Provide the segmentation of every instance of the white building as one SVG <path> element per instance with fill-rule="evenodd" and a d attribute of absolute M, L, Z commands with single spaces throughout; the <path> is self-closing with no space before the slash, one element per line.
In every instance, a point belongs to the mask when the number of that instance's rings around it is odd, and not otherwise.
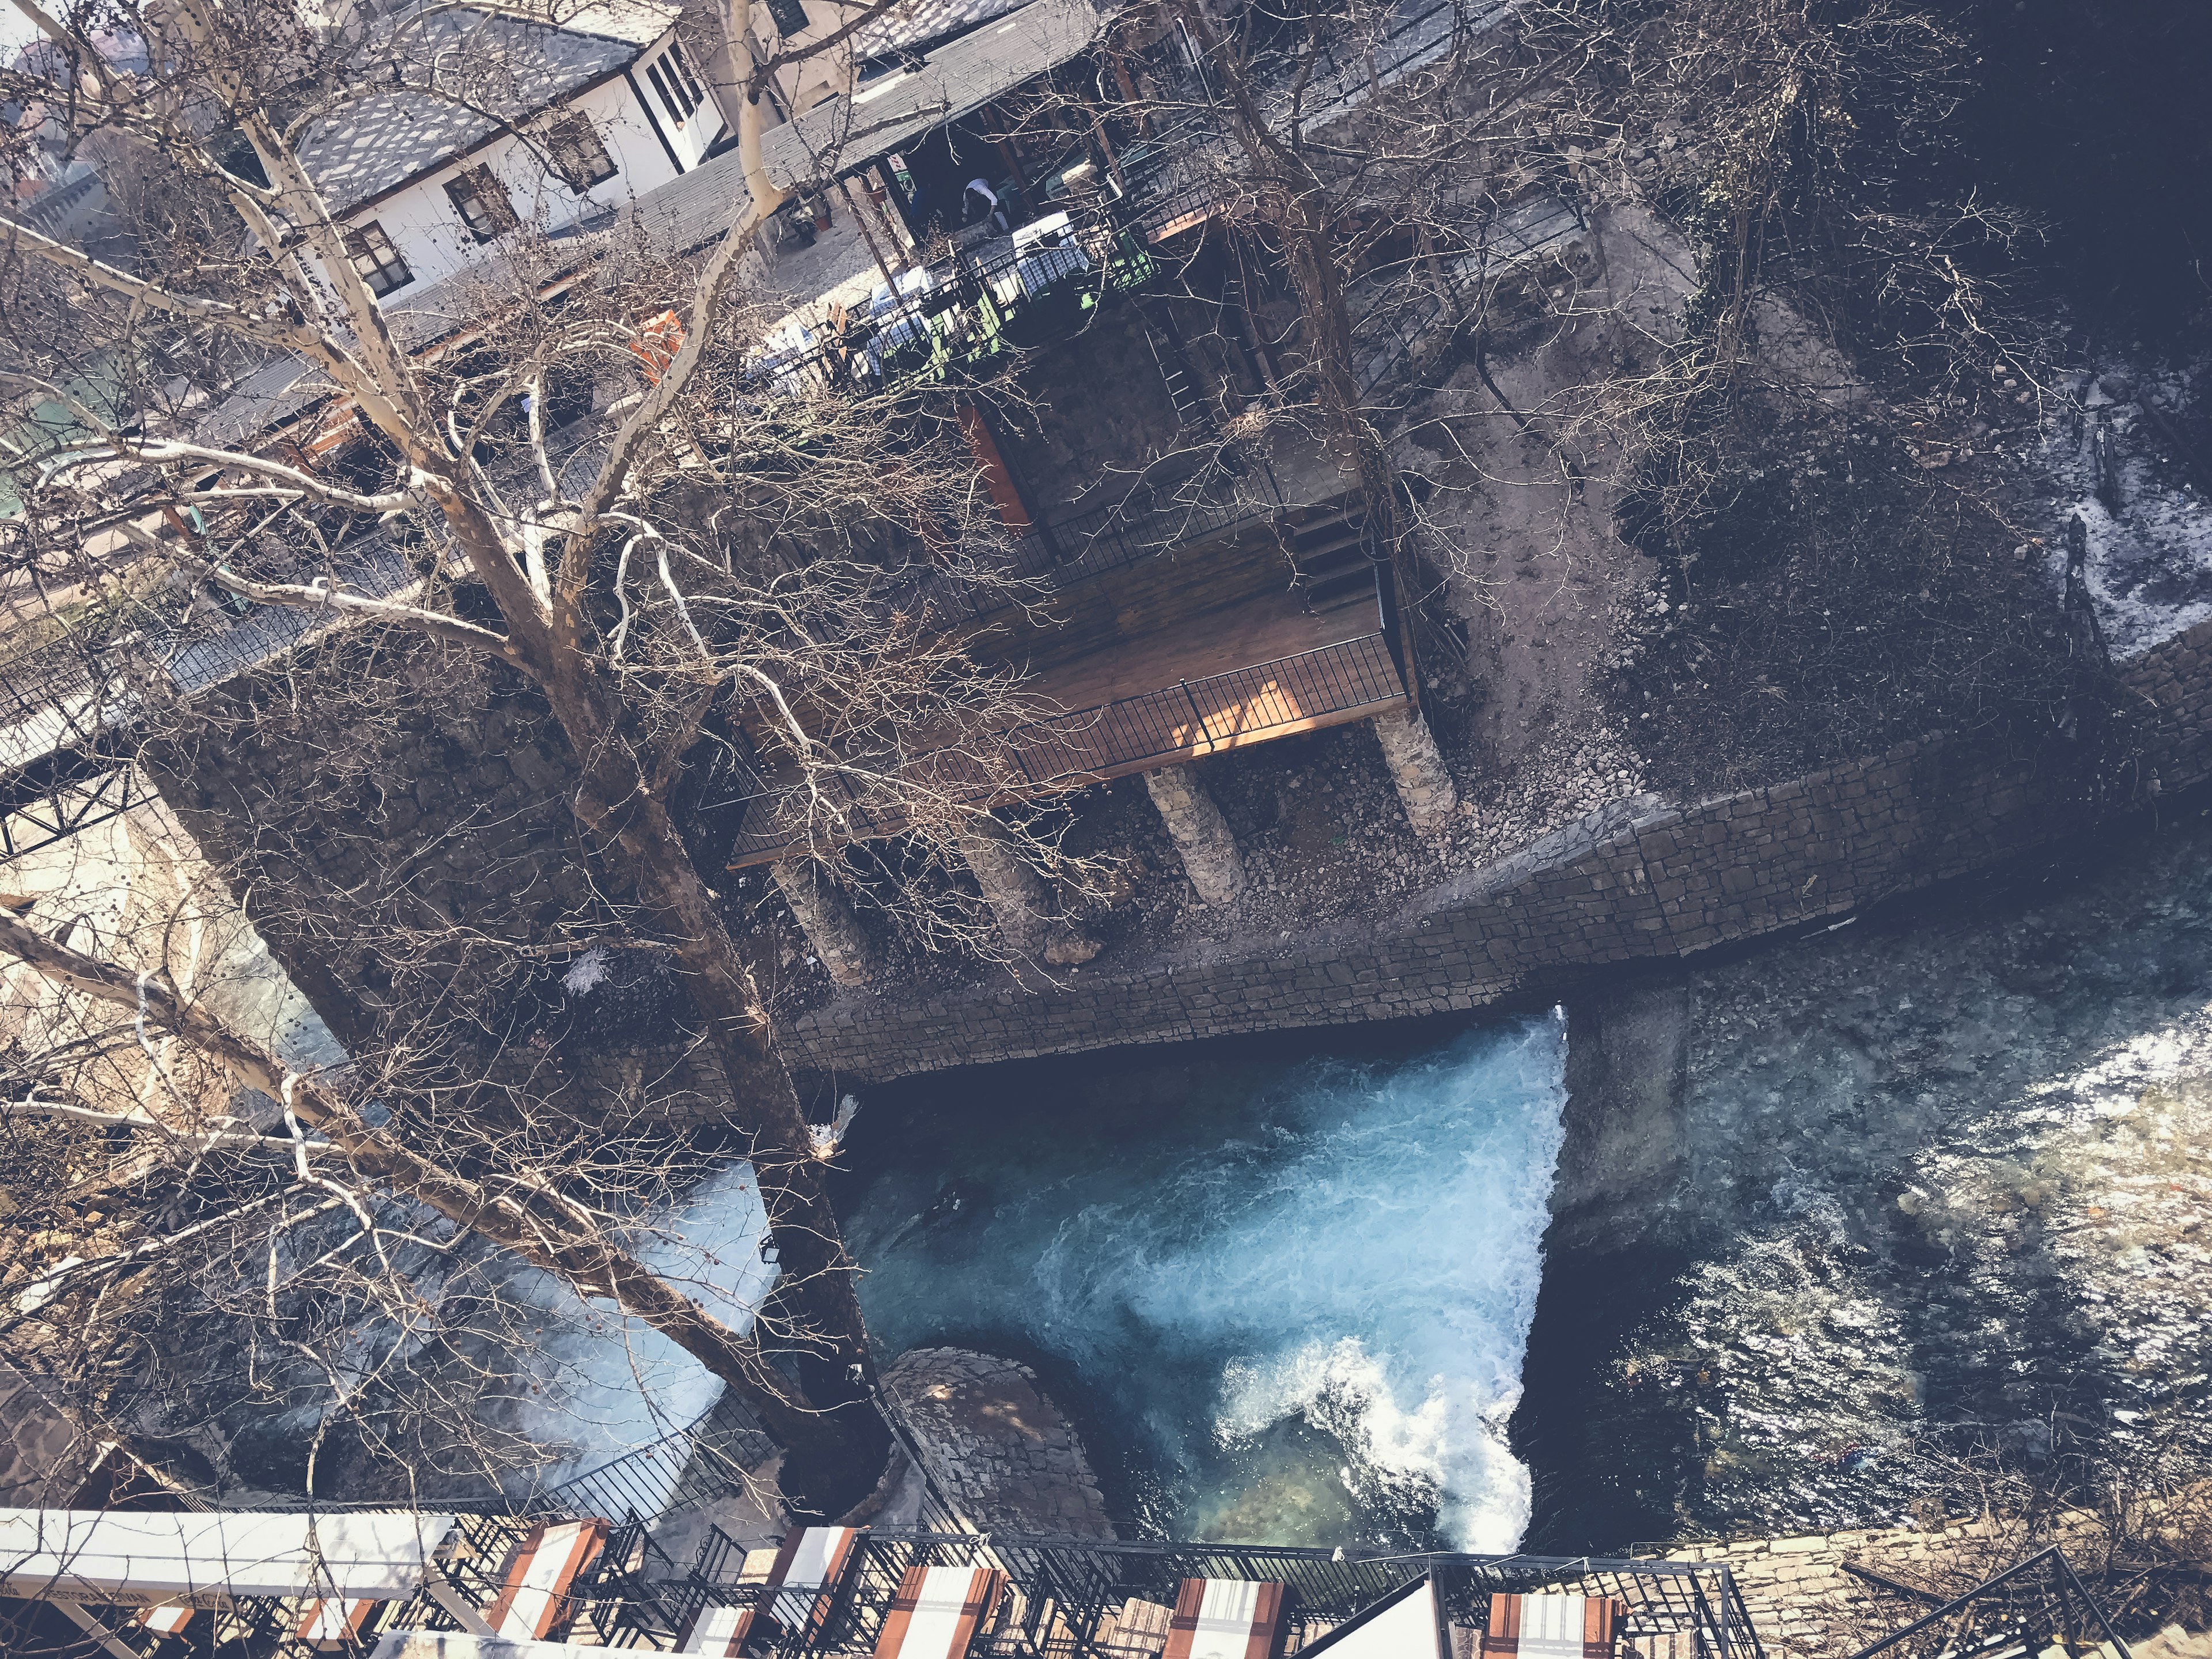
<path fill-rule="evenodd" d="M 374 294 L 403 301 L 459 270 L 526 223 L 550 234 L 598 228 L 626 204 L 696 168 L 726 128 L 696 46 L 689 52 L 677 37 L 678 7 L 639 0 L 605 0 L 553 22 L 532 21 L 507 9 L 440 9 L 378 21 L 379 51 L 401 66 L 405 83 L 349 103 L 310 125 L 299 153 L 334 215 L 351 230 L 356 264 Z"/>

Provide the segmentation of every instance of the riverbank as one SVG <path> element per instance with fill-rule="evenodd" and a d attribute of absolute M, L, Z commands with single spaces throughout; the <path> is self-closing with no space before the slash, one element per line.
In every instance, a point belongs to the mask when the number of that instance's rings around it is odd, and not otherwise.
<path fill-rule="evenodd" d="M 1535 1474 L 1531 1549 L 1615 1551 L 1636 1538 L 1837 1528 L 1899 1522 L 1924 1497 L 1923 1453 L 1977 1456 L 2025 1474 L 2212 1453 L 2212 821 L 2196 801 L 2185 822 L 2142 828 L 2067 862 L 2014 866 L 2002 879 L 1896 904 L 1845 929 L 1720 956 L 1687 969 L 1622 980 L 1570 1003 L 1567 1124 L 1514 1445 Z"/>
<path fill-rule="evenodd" d="M 861 1081 L 1048 1054 L 1480 1010 L 1518 998 L 1558 996 L 1619 964 L 1690 959 L 1713 949 L 1828 921 L 2050 848 L 2212 776 L 2212 622 L 2147 651 L 2122 671 L 2123 687 L 2143 710 L 2143 740 L 2123 799 L 2100 799 L 2086 776 L 1929 739 L 1778 785 L 1680 805 L 1648 795 L 1620 798 L 1494 865 L 1444 881 L 1354 926 L 1192 943 L 1134 963 L 1103 962 L 1024 984 L 1007 977 L 962 988 L 844 990 L 792 1018 L 787 1032 L 796 1065 Z"/>

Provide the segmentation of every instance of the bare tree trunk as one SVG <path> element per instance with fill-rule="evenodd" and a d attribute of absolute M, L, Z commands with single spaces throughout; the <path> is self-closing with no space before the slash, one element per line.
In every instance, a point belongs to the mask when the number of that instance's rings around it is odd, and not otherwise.
<path fill-rule="evenodd" d="M 276 1100 L 343 1152 L 352 1170 L 388 1190 L 421 1202 L 456 1224 L 563 1279 L 584 1297 L 604 1297 L 663 1334 L 738 1391 L 788 1455 L 818 1474 L 824 1510 L 842 1494 L 831 1478 L 875 1480 L 883 1459 L 863 1471 L 865 1442 L 848 1417 L 815 1408 L 780 1376 L 757 1339 L 733 1331 L 610 1239 L 601 1226 L 547 1186 L 523 1180 L 469 1180 L 413 1152 L 390 1133 L 368 1125 L 338 1091 L 288 1068 L 269 1051 L 236 1034 L 201 1007 L 181 1003 L 168 989 L 51 941 L 15 918 L 0 914 L 0 946 L 55 983 L 145 1017 L 225 1066 L 244 1083 Z M 849 1291 L 848 1274 L 832 1279 Z"/>

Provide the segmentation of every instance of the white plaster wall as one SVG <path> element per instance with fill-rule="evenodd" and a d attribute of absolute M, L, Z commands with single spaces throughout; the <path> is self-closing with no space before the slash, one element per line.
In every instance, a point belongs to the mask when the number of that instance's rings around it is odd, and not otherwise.
<path fill-rule="evenodd" d="M 794 116 L 803 113 L 828 98 L 851 89 L 854 69 L 849 42 L 784 68 L 777 75 L 778 92 Z M 763 62 L 787 46 L 804 46 L 822 40 L 851 21 L 862 8 L 827 0 L 802 0 L 810 27 L 787 42 L 778 33 L 764 3 L 757 2 L 753 9 L 754 31 Z"/>
<path fill-rule="evenodd" d="M 400 303 L 481 258 L 499 253 L 503 239 L 477 243 L 442 187 L 459 172 L 486 164 L 504 185 L 520 220 L 548 231 L 657 189 L 678 175 L 626 80 L 618 75 L 568 103 L 559 113 L 580 112 L 592 120 L 617 167 L 617 173 L 580 198 L 544 167 L 538 150 L 504 135 L 482 149 L 455 160 L 397 193 L 346 216 L 349 227 L 377 223 L 401 253 L 414 279 L 387 298 Z M 720 112 L 709 99 L 682 131 L 667 133 L 687 172 L 702 156 L 717 133 Z M 657 60 L 665 43 L 640 61 Z M 639 88 L 653 96 L 639 70 Z"/>
<path fill-rule="evenodd" d="M 79 949 L 131 969 L 166 969 L 185 995 L 201 1000 L 238 1030 L 295 1065 L 342 1066 L 346 1054 L 308 1001 L 292 984 L 197 846 L 158 798 L 149 798 L 131 811 L 0 865 L 0 890 L 14 902 L 33 900 L 27 920 Z M 18 963 L 0 965 L 0 1034 L 34 1048 L 76 1035 L 81 1005 Z M 95 1102 L 112 1110 L 137 1107 L 167 1116 L 181 1105 L 172 1092 L 183 1072 L 173 1066 L 179 1052 L 173 1038 L 155 1037 L 155 1066 L 121 1050 L 107 1079 L 108 1097 Z"/>
<path fill-rule="evenodd" d="M 665 40 L 642 56 L 632 70 L 633 78 L 659 118 L 671 146 L 676 149 L 687 173 L 701 161 L 721 131 L 722 113 L 710 91 L 706 77 L 707 65 L 695 51 L 686 51 L 684 59 L 696 82 L 708 94 L 689 118 L 672 120 L 670 112 L 660 105 L 647 73 L 648 66 L 661 66 L 671 42 Z"/>

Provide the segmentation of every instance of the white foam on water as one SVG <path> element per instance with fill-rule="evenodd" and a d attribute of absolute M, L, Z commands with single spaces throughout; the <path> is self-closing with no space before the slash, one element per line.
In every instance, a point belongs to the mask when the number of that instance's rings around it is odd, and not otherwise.
<path fill-rule="evenodd" d="M 963 1243 L 895 1235 L 872 1255 L 872 1318 L 904 1342 L 1004 1328 L 1073 1363 L 1088 1386 L 1115 1401 L 1121 1433 L 1143 1436 L 1197 1488 L 1178 1524 L 1251 1525 L 1273 1510 L 1237 1509 L 1239 1496 L 1282 1473 L 1232 1455 L 1294 1419 L 1332 1437 L 1344 1449 L 1343 1480 L 1359 1510 L 1402 1516 L 1435 1507 L 1444 1535 L 1470 1549 L 1511 1549 L 1529 1517 L 1529 1478 L 1504 1443 L 1540 1277 L 1540 1245 L 1565 1102 L 1563 1018 L 1474 1031 L 1425 1056 L 1386 1064 L 1323 1063 L 1294 1071 L 1229 1139 L 1191 1136 L 1188 1124 L 1109 1143 L 1073 1175 L 1039 1169 Z M 1206 1443 L 1233 1455 L 1214 1463 L 1203 1454 Z M 1195 1401 L 1176 1379 L 1200 1377 Z M 985 1173 L 1009 1184 L 1027 1170 Z"/>
<path fill-rule="evenodd" d="M 1197 1302 L 1204 1309 L 1225 1288 L 1243 1307 L 1276 1310 L 1253 1349 L 1224 1364 L 1216 1430 L 1226 1441 L 1248 1440 L 1292 1416 L 1332 1435 L 1346 1449 L 1345 1483 L 1364 1502 L 1393 1508 L 1433 1491 L 1443 1533 L 1468 1550 L 1512 1550 L 1529 1520 L 1529 1475 L 1506 1446 L 1504 1426 L 1520 1395 L 1520 1372 L 1540 1277 L 1540 1245 L 1565 1102 L 1559 1023 L 1537 1022 L 1505 1042 L 1486 1032 L 1401 1067 L 1324 1077 L 1314 1087 L 1316 1124 L 1334 1106 L 1341 1121 L 1316 1129 L 1268 1195 L 1230 1221 L 1217 1287 Z"/>
<path fill-rule="evenodd" d="M 564 1283 L 533 1269 L 523 1269 L 513 1279 L 514 1292 L 545 1311 L 546 1329 L 538 1346 L 545 1363 L 537 1373 L 540 1389 L 523 1407 L 520 1428 L 540 1444 L 566 1448 L 570 1454 L 538 1473 L 538 1484 L 550 1487 L 690 1427 L 712 1410 L 725 1385 L 697 1360 L 638 1319 L 617 1313 L 608 1302 L 583 1302 Z M 639 1231 L 630 1242 L 638 1258 L 735 1330 L 744 1331 L 777 1272 L 760 1260 L 766 1221 L 750 1165 L 739 1161 L 708 1177 L 672 1212 Z M 673 1487 L 681 1460 L 663 1459 L 642 1464 L 641 1478 Z"/>

